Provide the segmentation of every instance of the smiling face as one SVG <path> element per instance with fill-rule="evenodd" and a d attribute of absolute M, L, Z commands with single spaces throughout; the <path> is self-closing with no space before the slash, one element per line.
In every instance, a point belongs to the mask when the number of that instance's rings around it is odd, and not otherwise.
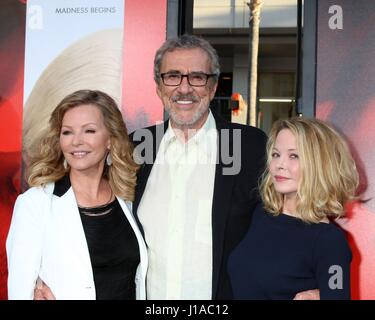
<path fill-rule="evenodd" d="M 300 165 L 296 139 L 293 133 L 288 129 L 283 129 L 278 134 L 275 141 L 275 144 L 272 150 L 272 158 L 269 165 L 269 170 L 272 177 L 273 183 L 276 191 L 284 195 L 284 198 L 295 199 L 297 192 L 301 174 L 300 173 Z"/>
<path fill-rule="evenodd" d="M 85 104 L 69 109 L 65 114 L 62 121 L 62 126 L 60 136 L 60 146 L 65 158 L 70 166 L 72 172 L 77 171 L 90 171 L 97 172 L 97 170 L 103 170 L 105 158 L 110 147 L 110 134 L 105 126 L 102 113 L 98 107 L 94 105 L 89 105 Z"/>
<path fill-rule="evenodd" d="M 199 129 L 204 123 L 207 118 L 209 105 L 215 94 L 217 85 L 212 78 L 209 78 L 206 86 L 200 87 L 190 86 L 185 76 L 179 86 L 165 86 L 161 80 L 157 88 L 157 93 L 161 99 L 166 110 L 170 116 L 171 123 L 173 127 L 182 128 Z M 206 52 L 198 48 L 191 49 L 176 49 L 165 54 L 161 64 L 160 73 L 173 72 L 178 72 L 185 75 L 194 72 L 202 72 L 207 74 L 211 74 L 210 65 L 210 60 Z"/>

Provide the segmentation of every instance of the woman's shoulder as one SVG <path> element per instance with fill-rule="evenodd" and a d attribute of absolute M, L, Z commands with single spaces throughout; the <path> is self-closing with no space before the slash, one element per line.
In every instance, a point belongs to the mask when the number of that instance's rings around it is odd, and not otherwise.
<path fill-rule="evenodd" d="M 45 185 L 31 187 L 28 189 L 23 193 L 18 196 L 18 199 L 28 199 L 43 198 L 47 196 L 51 196 L 53 192 L 54 186 L 54 182 L 50 182 L 52 183 L 48 183 Z"/>
<path fill-rule="evenodd" d="M 339 226 L 335 223 L 330 221 L 331 222 L 325 223 L 327 222 L 321 222 L 317 224 L 316 223 L 317 229 L 317 231 L 320 238 L 326 238 L 327 241 L 329 238 L 334 239 L 346 239 L 346 236 L 344 230 Z"/>
<path fill-rule="evenodd" d="M 333 222 L 328 223 L 322 223 L 318 224 L 317 232 L 316 237 L 316 245 L 315 245 L 317 252 L 325 253 L 330 254 L 337 254 L 342 256 L 346 256 L 351 257 L 351 250 L 348 243 L 347 237 L 344 230 Z"/>
<path fill-rule="evenodd" d="M 269 214 L 265 211 L 264 206 L 262 202 L 259 202 L 255 207 L 252 213 L 253 216 L 257 218 L 258 218 L 264 215 L 265 214 Z"/>
<path fill-rule="evenodd" d="M 254 212 L 264 212 L 264 206 L 263 202 L 260 201 L 256 206 L 254 210 Z"/>
<path fill-rule="evenodd" d="M 49 207 L 50 202 L 53 190 L 53 184 L 48 184 L 44 186 L 32 187 L 23 193 L 18 196 L 15 203 L 13 213 L 13 217 L 23 217 L 21 218 L 29 217 L 33 217 L 33 219 L 39 219 L 43 217 L 46 211 L 45 209 Z"/>

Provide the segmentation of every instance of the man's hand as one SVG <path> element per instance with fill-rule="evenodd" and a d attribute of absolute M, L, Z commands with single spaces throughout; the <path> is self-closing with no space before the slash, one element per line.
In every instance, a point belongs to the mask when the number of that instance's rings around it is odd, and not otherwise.
<path fill-rule="evenodd" d="M 313 289 L 315 290 L 310 290 L 297 293 L 293 300 L 320 300 L 320 291 L 317 289 Z"/>
<path fill-rule="evenodd" d="M 36 286 L 34 290 L 34 300 L 56 300 L 56 299 L 51 290 L 38 276 L 38 278 L 36 282 Z"/>

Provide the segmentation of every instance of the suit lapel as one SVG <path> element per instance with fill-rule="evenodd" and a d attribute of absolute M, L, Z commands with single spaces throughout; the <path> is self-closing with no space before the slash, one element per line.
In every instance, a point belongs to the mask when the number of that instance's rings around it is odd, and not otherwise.
<path fill-rule="evenodd" d="M 141 224 L 138 217 L 137 210 L 141 200 L 147 184 L 147 182 L 156 159 L 157 154 L 162 139 L 168 127 L 168 121 L 163 122 L 165 123 L 159 125 L 147 128 L 141 130 L 148 130 L 152 135 L 148 135 L 146 132 L 145 139 L 152 138 L 152 143 L 146 143 L 145 146 L 152 146 L 152 162 L 150 163 L 145 162 L 141 166 L 138 173 L 137 178 L 137 183 L 135 191 L 135 198 L 133 206 L 133 212 L 134 216 L 144 237 L 144 232 Z M 135 144 L 140 144 L 140 143 L 135 141 Z M 134 133 L 132 135 L 134 138 Z M 143 143 L 144 141 L 140 142 Z"/>
<path fill-rule="evenodd" d="M 218 288 L 218 284 L 221 268 L 225 268 L 227 266 L 222 266 L 225 233 L 228 215 L 232 202 L 231 198 L 235 175 L 223 175 L 223 169 L 225 165 L 221 156 L 222 148 L 222 139 L 221 130 L 224 129 L 230 130 L 231 135 L 232 131 L 229 124 L 223 121 L 213 112 L 215 119 L 218 132 L 218 154 L 217 152 L 218 161 L 216 165 L 214 189 L 212 209 L 212 226 L 213 264 L 212 287 L 212 298 L 215 299 Z M 230 136 L 229 141 L 229 150 L 232 150 L 232 137 Z"/>
<path fill-rule="evenodd" d="M 59 226 L 64 226 L 64 228 L 59 228 L 60 235 L 59 236 L 64 248 L 68 248 L 72 253 L 74 252 L 79 261 L 79 265 L 84 267 L 80 269 L 86 271 L 84 277 L 88 277 L 87 280 L 93 282 L 92 266 L 85 234 L 79 212 L 77 202 L 70 180 L 69 175 L 66 175 L 55 183 L 53 192 L 52 211 L 54 215 L 54 218 Z M 90 269 L 90 273 L 86 272 Z"/>
<path fill-rule="evenodd" d="M 91 261 L 83 227 L 75 196 L 72 188 L 71 187 L 61 196 L 53 195 L 52 208 L 52 213 L 54 214 L 54 218 L 59 226 L 65 226 L 60 229 L 61 233 L 59 239 L 64 243 L 64 247 L 68 248 L 73 252 L 75 252 L 74 257 L 80 261 L 78 265 L 82 266 L 81 270 L 92 270 Z M 92 273 L 84 276 L 92 280 Z"/>

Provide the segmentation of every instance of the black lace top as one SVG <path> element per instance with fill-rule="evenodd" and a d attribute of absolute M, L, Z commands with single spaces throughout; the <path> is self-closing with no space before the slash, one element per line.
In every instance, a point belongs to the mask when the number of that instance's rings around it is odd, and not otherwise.
<path fill-rule="evenodd" d="M 97 300 L 135 299 L 135 273 L 140 260 L 139 248 L 136 236 L 117 199 L 103 206 L 88 208 L 79 207 L 80 214 L 89 250 L 95 283 Z"/>

